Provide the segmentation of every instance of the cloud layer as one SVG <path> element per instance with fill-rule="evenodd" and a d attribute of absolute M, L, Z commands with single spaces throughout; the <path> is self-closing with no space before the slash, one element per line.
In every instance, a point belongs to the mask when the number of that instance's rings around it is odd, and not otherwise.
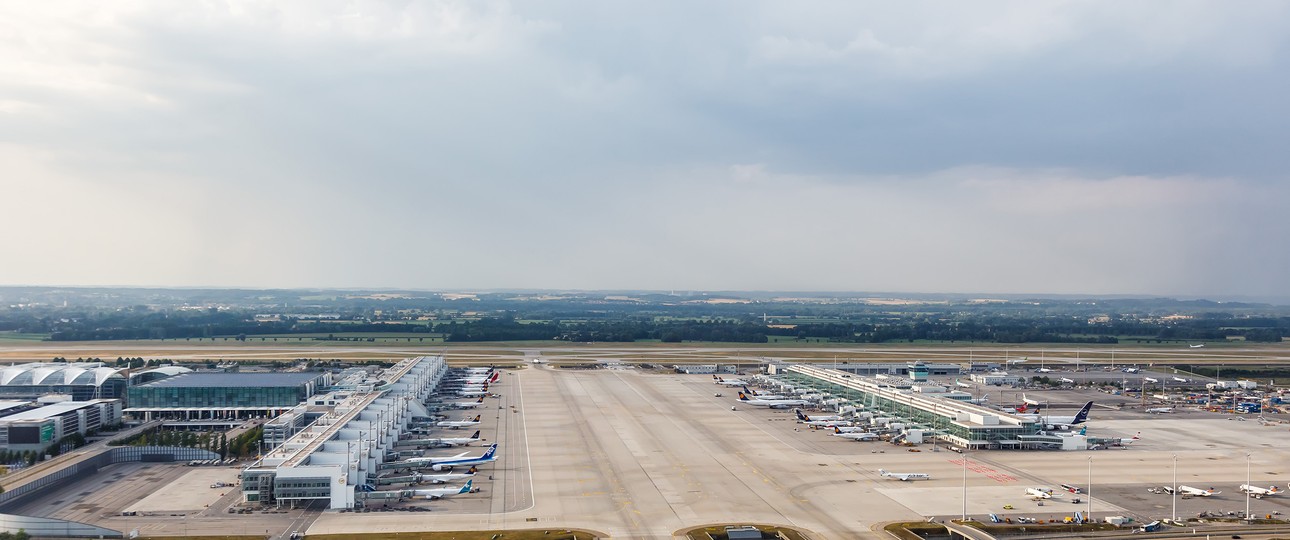
<path fill-rule="evenodd" d="M 941 3 L 652 3 L 350 2 L 141 4 L 17 3 L 0 9 L 0 226 L 10 233 L 0 283 L 475 288 L 499 287 L 838 290 L 1285 295 L 1287 202 L 1288 8 L 1283 2 L 991 3 L 960 6 Z"/>

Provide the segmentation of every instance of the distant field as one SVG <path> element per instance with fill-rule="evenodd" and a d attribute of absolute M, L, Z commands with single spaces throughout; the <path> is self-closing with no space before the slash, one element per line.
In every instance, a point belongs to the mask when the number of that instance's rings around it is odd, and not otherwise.
<path fill-rule="evenodd" d="M 8 332 L 0 332 L 0 343 L 7 341 L 41 341 L 47 339 L 50 335 L 42 333 L 30 333 Z"/>

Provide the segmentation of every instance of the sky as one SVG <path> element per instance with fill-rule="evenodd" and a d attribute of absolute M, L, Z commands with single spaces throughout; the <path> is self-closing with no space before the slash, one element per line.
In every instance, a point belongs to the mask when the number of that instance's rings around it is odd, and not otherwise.
<path fill-rule="evenodd" d="M 468 289 L 605 289 L 970 292 L 1290 297 L 1290 2 L 1058 2 L 385 2 L 0 2 L 0 278 L 0 284 Z"/>

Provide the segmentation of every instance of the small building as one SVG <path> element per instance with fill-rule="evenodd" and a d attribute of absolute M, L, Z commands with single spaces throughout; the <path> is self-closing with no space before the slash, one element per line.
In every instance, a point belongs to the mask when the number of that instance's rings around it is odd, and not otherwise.
<path fill-rule="evenodd" d="M 714 374 L 718 372 L 718 364 L 692 364 L 690 365 L 674 365 L 673 367 L 679 372 L 689 374 Z"/>
<path fill-rule="evenodd" d="M 114 425 L 121 422 L 122 404 L 118 399 L 87 401 L 68 401 L 37 408 L 0 418 L 0 447 L 15 451 L 42 450 L 75 433 L 83 434 L 100 429 L 103 425 Z"/>
<path fill-rule="evenodd" d="M 1005 372 L 994 372 L 983 374 L 976 373 L 969 375 L 972 381 L 980 384 L 997 386 L 1012 385 L 1016 385 L 1022 383 L 1022 377 L 1009 374 Z"/>

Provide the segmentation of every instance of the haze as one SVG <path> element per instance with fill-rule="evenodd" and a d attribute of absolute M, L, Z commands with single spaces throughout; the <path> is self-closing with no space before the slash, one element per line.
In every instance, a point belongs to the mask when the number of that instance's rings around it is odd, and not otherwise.
<path fill-rule="evenodd" d="M 690 3 L 293 2 L 0 3 L 0 226 L 5 232 L 0 284 L 304 287 L 737 289 L 1284 296 L 1290 232 L 1287 142 L 1290 4 L 1275 2 Z"/>

